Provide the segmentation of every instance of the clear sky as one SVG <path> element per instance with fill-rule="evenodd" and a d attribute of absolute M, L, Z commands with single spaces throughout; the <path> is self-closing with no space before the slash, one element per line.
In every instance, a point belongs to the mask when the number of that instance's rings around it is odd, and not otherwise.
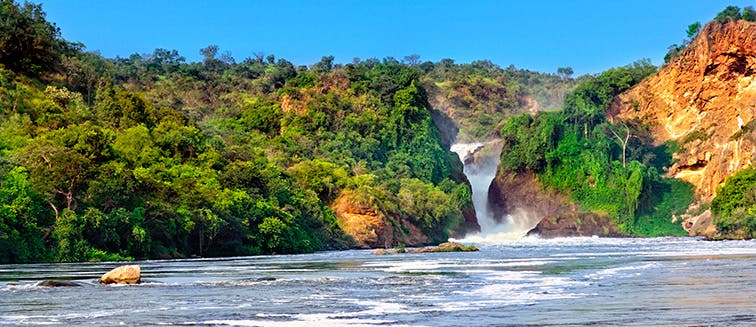
<path fill-rule="evenodd" d="M 485 58 L 503 67 L 510 65 L 543 72 L 555 72 L 558 67 L 572 66 L 576 74 L 593 73 L 648 57 L 656 65 L 662 63 L 669 44 L 682 42 L 688 25 L 696 21 L 707 22 L 728 5 L 756 6 L 756 0 L 605 0 L 601 1 L 497 0 L 464 1 L 428 0 L 326 0 L 320 1 L 254 0 L 32 0 L 42 4 L 48 19 L 60 27 L 65 39 L 84 43 L 88 51 L 98 51 L 106 57 L 126 57 L 135 53 L 150 53 L 156 48 L 175 49 L 190 61 L 200 60 L 199 49 L 214 44 L 220 46 L 220 53 L 228 51 L 238 62 L 256 53 L 273 54 L 299 65 L 308 65 L 319 61 L 322 56 L 333 55 L 336 62 L 345 63 L 356 57 L 362 59 L 392 57 L 399 59 L 412 54 L 420 55 L 422 61 L 450 58 L 461 64 Z"/>

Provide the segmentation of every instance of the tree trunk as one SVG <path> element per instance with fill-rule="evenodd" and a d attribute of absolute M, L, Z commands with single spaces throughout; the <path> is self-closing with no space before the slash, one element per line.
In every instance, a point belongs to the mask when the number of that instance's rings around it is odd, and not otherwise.
<path fill-rule="evenodd" d="M 54 229 L 57 222 L 59 218 L 59 210 L 51 200 L 47 200 L 48 204 L 50 205 L 54 212 L 55 216 L 55 221 L 51 227 L 44 230 L 45 232 L 43 235 L 42 239 L 44 243 L 47 243 L 48 238 Z"/>
<path fill-rule="evenodd" d="M 629 129 L 629 127 L 625 126 L 626 128 L 626 135 L 624 139 L 619 136 L 611 127 L 609 129 L 612 133 L 619 141 L 622 147 L 622 160 L 623 168 L 627 167 L 626 166 L 626 149 L 631 135 Z"/>
<path fill-rule="evenodd" d="M 59 211 L 57 207 L 51 202 L 53 201 L 48 200 L 48 203 L 52 208 L 55 214 L 55 219 L 56 223 L 59 217 Z"/>

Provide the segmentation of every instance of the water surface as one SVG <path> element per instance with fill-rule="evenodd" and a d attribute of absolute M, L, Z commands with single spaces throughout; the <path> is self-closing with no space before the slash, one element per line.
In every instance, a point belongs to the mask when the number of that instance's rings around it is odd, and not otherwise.
<path fill-rule="evenodd" d="M 379 256 L 360 250 L 299 255 L 139 262 L 145 283 L 135 286 L 101 286 L 94 283 L 101 274 L 119 264 L 115 263 L 0 265 L 0 325 L 64 325 L 307 326 L 562 326 L 756 326 L 756 241 L 711 242 L 690 238 L 627 239 L 571 238 L 548 240 L 526 238 L 501 244 L 478 244 L 481 252 L 463 253 L 434 253 Z M 86 286 L 53 288 L 33 286 L 36 282 L 47 279 L 73 280 Z"/>

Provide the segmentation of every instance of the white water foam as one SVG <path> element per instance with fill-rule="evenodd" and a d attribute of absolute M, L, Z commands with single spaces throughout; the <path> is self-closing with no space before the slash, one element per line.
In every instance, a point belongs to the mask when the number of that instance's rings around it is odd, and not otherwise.
<path fill-rule="evenodd" d="M 609 268 L 598 271 L 594 273 L 585 275 L 585 277 L 590 279 L 597 280 L 603 279 L 610 276 L 640 276 L 640 271 L 652 268 L 659 265 L 655 263 L 645 263 L 647 264 L 632 265 L 623 267 Z"/>
<path fill-rule="evenodd" d="M 393 325 L 393 321 L 387 320 L 363 319 L 342 319 L 329 314 L 319 314 L 315 315 L 308 315 L 305 320 L 292 320 L 282 321 L 260 320 L 214 320 L 204 321 L 198 324 L 207 325 L 245 326 L 265 326 L 274 327 L 278 326 L 285 327 L 294 327 L 331 326 L 335 327 L 348 326 L 380 326 L 384 325 L 401 326 L 408 326 L 406 325 Z M 193 325 L 198 323 L 188 322 L 187 325 Z"/>
<path fill-rule="evenodd" d="M 257 317 L 264 318 L 273 318 L 277 320 L 215 320 L 205 321 L 200 324 L 239 326 L 295 326 L 312 327 L 313 325 L 322 326 L 378 326 L 382 325 L 403 326 L 409 325 L 397 325 L 395 321 L 391 320 L 368 318 L 361 317 L 382 316 L 389 316 L 399 314 L 414 314 L 421 311 L 415 310 L 409 310 L 406 305 L 392 302 L 371 301 L 352 299 L 342 299 L 342 301 L 351 302 L 356 305 L 365 307 L 365 310 L 350 312 L 328 313 L 300 314 L 257 314 Z"/>
<path fill-rule="evenodd" d="M 455 291 L 454 293 L 464 296 L 467 302 L 475 306 L 483 307 L 494 305 L 515 305 L 534 304 L 546 300 L 568 299 L 583 298 L 591 294 L 577 293 L 574 290 L 583 288 L 589 284 L 586 282 L 573 280 L 566 277 L 557 277 L 545 276 L 538 272 L 503 272 L 486 279 L 497 282 L 469 291 Z"/>
<path fill-rule="evenodd" d="M 59 324 L 59 321 L 63 321 L 81 319 L 94 319 L 108 317 L 122 314 L 127 311 L 123 309 L 121 310 L 103 310 L 79 313 L 71 313 L 51 315 L 25 315 L 21 314 L 11 315 L 4 315 L 0 316 L 0 320 L 5 320 L 20 324 L 31 324 L 40 325 Z"/>

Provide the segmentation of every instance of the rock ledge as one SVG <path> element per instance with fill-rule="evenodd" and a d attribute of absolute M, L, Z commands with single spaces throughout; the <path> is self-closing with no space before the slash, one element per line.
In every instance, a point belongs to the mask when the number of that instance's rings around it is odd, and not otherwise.
<path fill-rule="evenodd" d="M 376 249 L 371 253 L 378 255 L 396 254 L 405 253 L 420 253 L 443 252 L 470 252 L 479 251 L 479 249 L 473 245 L 464 245 L 459 243 L 451 242 L 446 242 L 434 247 L 427 247 L 405 250 L 404 248 L 386 249 Z"/>

